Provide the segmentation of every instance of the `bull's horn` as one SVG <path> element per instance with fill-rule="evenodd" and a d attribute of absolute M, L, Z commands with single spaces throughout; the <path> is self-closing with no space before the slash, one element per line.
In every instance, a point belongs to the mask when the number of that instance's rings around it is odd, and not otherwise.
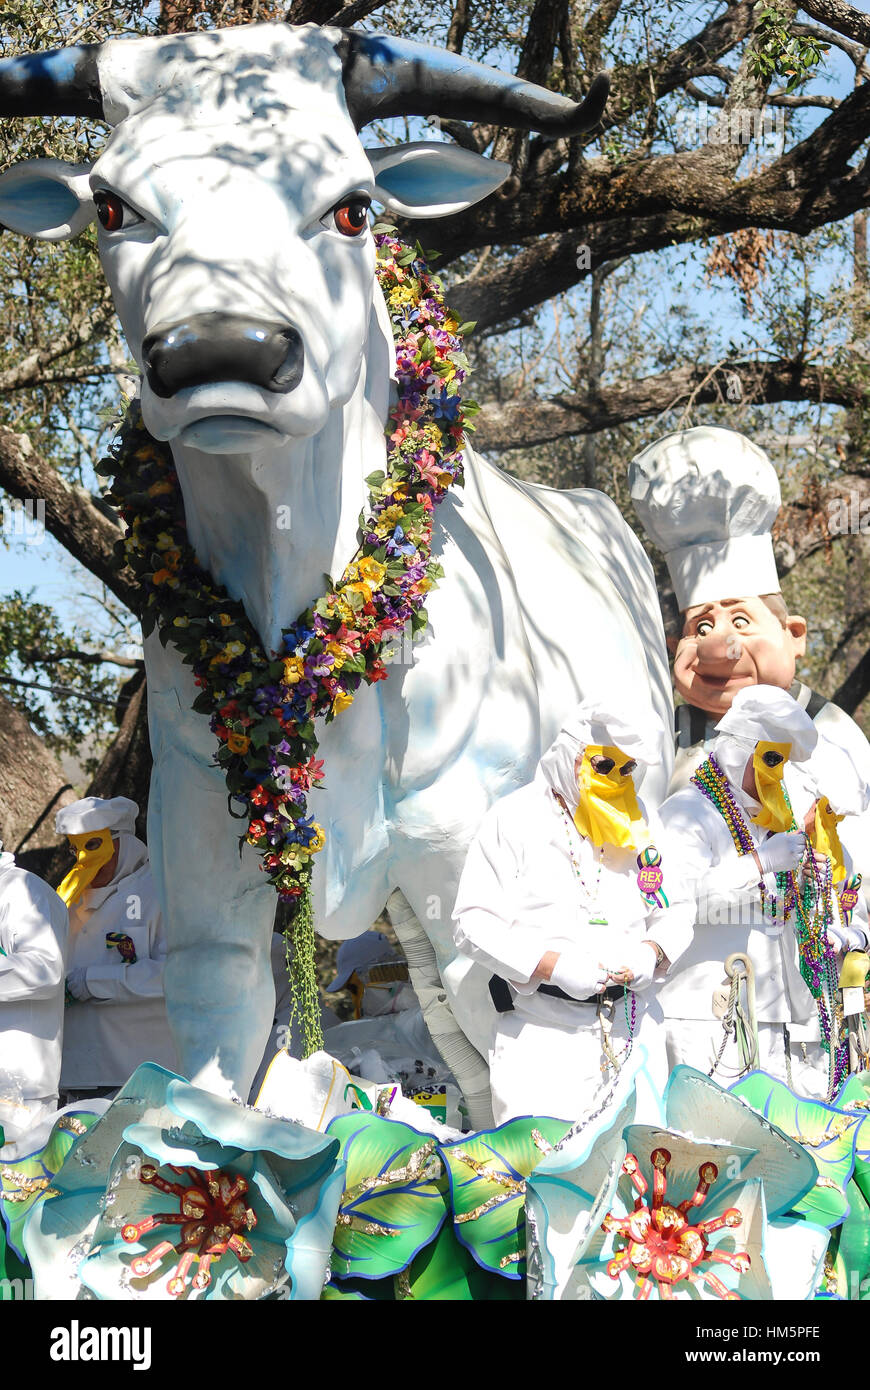
<path fill-rule="evenodd" d="M 61 115 L 103 117 L 103 107 L 97 63 L 100 44 L 86 44 L 49 51 L 14 56 L 0 61 L 0 116 L 13 117 Z"/>
<path fill-rule="evenodd" d="M 398 115 L 439 116 L 477 121 L 539 132 L 548 136 L 570 137 L 594 128 L 602 116 L 609 89 L 609 79 L 603 75 L 596 76 L 585 99 L 579 104 L 557 93 L 447 51 L 390 36 L 345 30 L 337 47 L 343 62 L 346 103 L 358 129 L 375 119 Z"/>

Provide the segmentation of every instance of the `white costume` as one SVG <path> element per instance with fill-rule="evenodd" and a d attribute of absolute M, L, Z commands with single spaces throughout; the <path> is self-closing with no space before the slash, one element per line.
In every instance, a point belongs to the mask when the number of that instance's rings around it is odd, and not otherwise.
<path fill-rule="evenodd" d="M 725 1042 L 714 1079 L 727 1086 L 744 1068 L 733 1031 L 727 1041 L 720 1017 L 730 986 L 724 963 L 734 953 L 747 954 L 754 969 L 758 1052 L 752 1068 L 764 1070 L 793 1085 L 797 1091 L 821 1099 L 827 1092 L 828 1060 L 821 1048 L 818 1006 L 800 974 L 794 915 L 773 921 L 762 913 L 759 868 L 751 854 L 739 855 L 725 818 L 696 785 L 690 784 L 667 799 L 659 813 L 670 836 L 677 841 L 681 867 L 694 883 L 699 912 L 693 941 L 658 993 L 665 1016 L 670 1066 L 684 1063 L 709 1072 Z M 787 693 L 768 685 L 740 690 L 720 724 L 713 752 L 728 780 L 729 789 L 766 870 L 765 845 L 794 840 L 795 868 L 804 835 L 774 835 L 751 819 L 762 810 L 760 802 L 742 789 L 743 775 L 758 740 L 792 744 L 783 778 L 798 827 L 819 794 L 809 774 L 818 736 L 812 722 Z M 866 940 L 866 908 L 860 896 L 851 921 L 857 937 L 847 945 L 862 945 Z M 832 750 L 835 781 L 850 773 L 837 749 Z M 773 869 L 762 877 L 769 896 L 778 894 Z"/>
<path fill-rule="evenodd" d="M 65 957 L 68 933 L 67 908 L 54 891 L 37 876 L 15 866 L 13 854 L 0 851 L 0 1123 L 9 1146 L 57 1105 L 63 1028 Z"/>
<path fill-rule="evenodd" d="M 516 1115 L 533 1113 L 575 1120 L 604 1101 L 616 1078 L 616 1069 L 608 1064 L 608 1051 L 618 1059 L 629 1039 L 625 1009 L 631 996 L 614 1001 L 579 1002 L 595 994 L 595 979 L 576 997 L 554 997 L 548 990 L 558 983 L 555 969 L 544 993 L 535 972 L 546 951 L 558 952 L 561 959 L 579 946 L 603 966 L 598 984 L 646 939 L 657 943 L 671 962 L 679 957 L 690 941 L 693 906 L 656 817 L 644 816 L 660 853 L 670 908 L 647 906 L 637 885 L 637 848 L 603 845 L 600 850 L 578 832 L 572 819 L 580 800 L 574 761 L 588 744 L 614 744 L 631 759 L 646 761 L 648 744 L 624 722 L 583 706 L 542 758 L 533 781 L 498 802 L 485 817 L 467 857 L 454 910 L 454 937 L 460 949 L 508 983 L 512 1009 L 498 1014 L 489 1056 L 495 1123 Z M 636 994 L 636 1040 L 647 1048 L 651 1068 L 662 1086 L 668 1073 L 654 986 Z M 553 792 L 564 798 L 565 811 Z"/>
<path fill-rule="evenodd" d="M 778 477 L 766 454 L 742 434 L 719 427 L 700 427 L 667 435 L 643 450 L 629 465 L 629 483 L 632 501 L 648 536 L 664 554 L 679 608 L 748 596 L 780 594 L 771 531 L 782 501 Z M 844 711 L 795 678 L 788 691 L 813 720 L 819 733 L 842 749 L 854 765 L 858 786 L 870 784 L 870 743 L 855 721 Z M 675 710 L 675 762 L 669 793 L 682 789 L 708 755 L 716 738 L 715 719 L 691 704 L 681 704 Z M 840 836 L 857 869 L 865 875 L 864 898 L 870 904 L 870 805 L 857 808 L 840 828 Z M 816 780 L 823 785 L 826 771 L 820 745 L 811 762 Z"/>
<path fill-rule="evenodd" d="M 71 901 L 68 989 L 78 996 L 66 1009 L 61 1086 L 66 1090 L 121 1086 L 141 1062 L 152 1061 L 173 1071 L 179 1068 L 165 1008 L 163 981 L 166 946 L 160 910 L 153 885 L 146 846 L 132 832 L 138 807 L 126 798 L 88 798 L 61 809 L 55 820 L 59 834 L 83 836 L 88 832 L 110 830 L 118 848 L 118 862 L 110 883 L 103 887 L 85 887 L 79 899 Z M 127 940 L 119 945 L 106 938 L 115 933 Z M 125 959 L 121 950 L 135 954 L 135 962 Z"/>

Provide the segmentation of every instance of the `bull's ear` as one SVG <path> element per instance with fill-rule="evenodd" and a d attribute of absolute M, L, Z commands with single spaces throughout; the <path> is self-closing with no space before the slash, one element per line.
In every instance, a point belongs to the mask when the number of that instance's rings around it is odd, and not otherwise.
<path fill-rule="evenodd" d="M 493 193 L 511 174 L 511 166 L 503 162 L 489 159 L 454 144 L 435 142 L 414 142 L 394 147 L 366 149 L 375 177 L 375 197 L 391 211 L 412 218 L 434 218 L 462 211 Z"/>
<path fill-rule="evenodd" d="M 52 157 L 23 161 L 0 174 L 0 224 L 11 230 L 37 239 L 57 242 L 69 239 L 79 234 L 95 218 L 95 208 L 89 183 L 90 165 L 70 165 Z"/>

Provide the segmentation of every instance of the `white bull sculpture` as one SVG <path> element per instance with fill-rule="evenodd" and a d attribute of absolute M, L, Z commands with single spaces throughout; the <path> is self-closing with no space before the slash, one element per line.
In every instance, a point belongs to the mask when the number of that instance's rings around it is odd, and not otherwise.
<path fill-rule="evenodd" d="M 375 199 L 407 217 L 431 217 L 466 208 L 499 187 L 509 168 L 444 142 L 366 150 L 356 132 L 372 118 L 405 113 L 458 116 L 565 137 L 589 128 L 600 116 L 607 85 L 597 80 L 583 105 L 447 53 L 394 39 L 324 28 L 267 24 L 178 37 L 140 38 L 11 59 L 0 65 L 0 113 L 102 115 L 115 129 L 92 168 L 36 159 L 0 176 L 0 222 L 16 231 L 56 241 L 75 235 L 98 215 L 100 256 L 131 350 L 143 372 L 141 410 L 149 431 L 170 444 L 182 487 L 189 535 L 201 562 L 245 607 L 267 651 L 279 649 L 282 631 L 321 593 L 324 573 L 340 574 L 355 551 L 366 476 L 383 464 L 394 352 L 367 222 L 358 233 L 335 210 Z M 425 1003 L 435 1033 L 447 1000 L 468 1039 L 484 1054 L 493 1017 L 484 971 L 456 954 L 450 934 L 451 910 L 467 846 L 488 806 L 532 776 L 536 760 L 578 698 L 615 690 L 661 718 L 661 762 L 647 774 L 644 796 L 655 805 L 666 792 L 672 761 L 670 680 L 651 566 L 614 504 L 600 492 L 562 492 L 517 482 L 466 449 L 465 490 L 437 508 L 432 547 L 446 574 L 430 600 L 426 639 L 320 734 L 327 784 L 309 802 L 328 839 L 314 866 L 314 920 L 325 937 L 346 938 L 367 930 L 395 889 L 401 890 L 434 946 L 444 985 Z M 145 647 L 154 768 L 149 818 L 151 859 L 165 911 L 169 953 L 164 980 L 169 1014 L 185 1073 L 204 1086 L 245 1097 L 271 1027 L 273 996 L 269 947 L 276 900 L 250 847 L 241 854 L 207 719 L 190 708 L 196 693 L 190 669 L 152 637 Z M 452 1061 L 485 1124 L 477 1053 Z M 292 525 L 282 530 L 275 518 L 289 506 Z"/>

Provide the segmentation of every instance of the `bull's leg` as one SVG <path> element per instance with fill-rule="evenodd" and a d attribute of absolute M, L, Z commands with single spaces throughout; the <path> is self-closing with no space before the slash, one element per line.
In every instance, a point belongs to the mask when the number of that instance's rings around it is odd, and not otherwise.
<path fill-rule="evenodd" d="M 185 741 L 184 728 L 191 716 L 182 710 L 174 690 L 150 693 L 149 706 L 154 764 L 148 823 L 149 846 L 156 889 L 164 911 L 168 949 L 164 979 L 168 1016 L 184 1074 L 197 1084 L 221 1094 L 235 1094 L 246 1100 L 271 1029 L 275 999 L 270 962 L 270 940 L 276 904 L 275 896 L 258 867 L 256 852 L 245 845 L 240 856 L 239 839 L 245 823 L 230 818 L 222 775 Z"/>
<path fill-rule="evenodd" d="M 488 1064 L 464 1033 L 451 1009 L 439 969 L 434 947 L 401 889 L 394 889 L 387 903 L 387 914 L 407 959 L 411 981 L 417 995 L 430 1036 L 462 1089 L 472 1127 L 477 1130 L 490 1128 L 493 1123 Z"/>

